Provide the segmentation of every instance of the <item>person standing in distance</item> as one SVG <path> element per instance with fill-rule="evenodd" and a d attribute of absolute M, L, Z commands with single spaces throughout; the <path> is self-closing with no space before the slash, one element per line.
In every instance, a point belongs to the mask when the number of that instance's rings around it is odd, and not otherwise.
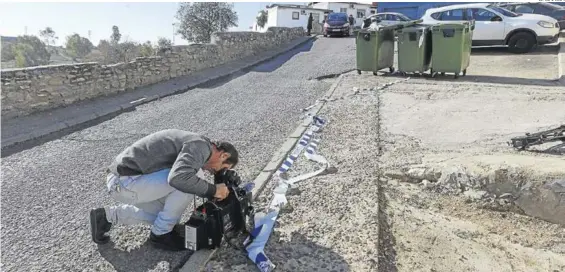
<path fill-rule="evenodd" d="M 107 183 L 107 190 L 111 198 L 124 204 L 118 206 L 114 206 L 92 209 L 90 213 L 91 234 L 94 242 L 98 244 L 106 244 L 111 238 L 106 234 L 114 224 L 128 225 L 139 224 L 146 224 L 151 225 L 151 232 L 149 236 L 150 243 L 158 248 L 174 251 L 185 250 L 183 240 L 173 229 L 195 195 L 201 197 L 222 200 L 228 196 L 230 190 L 223 184 L 213 185 L 197 176 L 197 172 L 202 169 L 211 173 L 216 173 L 225 168 L 231 169 L 238 164 L 238 152 L 232 144 L 225 142 L 215 142 L 201 135 L 186 131 L 174 129 L 169 129 L 156 132 L 144 137 L 122 151 L 108 168 Z"/>

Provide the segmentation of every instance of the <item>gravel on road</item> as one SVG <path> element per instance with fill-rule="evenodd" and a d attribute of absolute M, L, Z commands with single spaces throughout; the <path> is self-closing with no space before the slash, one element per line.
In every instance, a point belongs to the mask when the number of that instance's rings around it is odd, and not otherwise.
<path fill-rule="evenodd" d="M 241 163 L 238 168 L 245 179 L 253 179 L 296 126 L 301 109 L 311 104 L 331 86 L 331 79 L 317 81 L 317 77 L 341 73 L 355 68 L 354 39 L 319 39 L 308 43 L 267 63 L 257 66 L 249 72 L 226 81 L 139 106 L 134 112 L 125 113 L 113 119 L 2 159 L 2 215 L 2 271 L 170 271 L 180 268 L 189 256 L 187 252 L 171 253 L 151 248 L 146 242 L 149 232 L 149 226 L 116 227 L 111 232 L 112 244 L 97 247 L 90 239 L 88 213 L 91 208 L 115 203 L 104 194 L 104 170 L 114 157 L 124 148 L 143 136 L 162 129 L 175 128 L 202 133 L 210 137 L 233 142 L 240 151 Z"/>
<path fill-rule="evenodd" d="M 332 166 L 337 167 L 337 173 L 319 176 L 301 182 L 287 194 L 288 203 L 279 217 L 272 234 L 265 248 L 265 253 L 277 267 L 277 271 L 297 272 L 302 271 L 375 271 L 377 263 L 378 241 L 379 232 L 376 177 L 377 163 L 375 159 L 378 137 L 378 119 L 377 96 L 358 96 L 353 98 L 327 103 L 318 115 L 329 118 L 329 123 L 319 135 L 318 153 L 326 157 Z M 221 248 L 208 264 L 209 271 L 258 271 L 244 253 L 230 248 Z M 320 166 L 301 155 L 287 174 L 289 178 L 315 170 Z M 270 202 L 275 183 L 271 181 L 255 204 L 258 211 L 267 206 Z M 344 86 L 339 85 L 332 97 L 338 97 L 350 93 L 355 83 L 356 76 L 350 75 L 343 80 Z"/>

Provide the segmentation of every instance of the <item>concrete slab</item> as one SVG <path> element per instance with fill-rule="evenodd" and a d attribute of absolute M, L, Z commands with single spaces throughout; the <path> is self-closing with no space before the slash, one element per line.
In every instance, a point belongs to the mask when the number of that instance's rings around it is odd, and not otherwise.
<path fill-rule="evenodd" d="M 519 84 L 523 81 L 531 80 L 540 81 L 551 81 L 558 78 L 558 63 L 555 57 L 559 51 L 559 46 L 555 45 L 553 46 L 541 46 L 526 54 L 515 54 L 508 52 L 507 48 L 474 48 L 472 51 L 470 67 L 467 70 L 467 76 L 473 78 L 481 82 L 504 83 L 514 83 Z"/>
<path fill-rule="evenodd" d="M 213 254 L 216 250 L 200 250 L 193 253 L 190 258 L 183 266 L 179 271 L 180 272 L 194 272 L 201 271 L 205 268 L 204 266 L 209 260 Z"/>
<path fill-rule="evenodd" d="M 288 137 L 291 138 L 300 138 L 305 131 L 306 131 L 307 127 L 307 125 L 302 125 L 306 122 L 304 122 L 299 126 L 298 126 L 294 132 Z"/>
<path fill-rule="evenodd" d="M 274 172 L 262 172 L 255 178 L 254 182 L 255 186 L 253 190 L 252 191 L 253 200 L 255 200 L 261 193 L 267 183 L 271 178 Z"/>
<path fill-rule="evenodd" d="M 289 153 L 294 147 L 298 139 L 296 138 L 288 138 L 283 144 L 280 149 L 276 152 L 270 161 L 267 165 L 263 170 L 265 172 L 273 172 L 277 170 Z"/>

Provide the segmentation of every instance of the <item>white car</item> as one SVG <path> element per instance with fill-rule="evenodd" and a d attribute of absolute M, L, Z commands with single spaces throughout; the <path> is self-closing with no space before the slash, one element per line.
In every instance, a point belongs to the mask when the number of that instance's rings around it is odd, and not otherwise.
<path fill-rule="evenodd" d="M 476 4 L 464 4 L 447 6 L 439 8 L 428 9 L 425 13 L 422 18 L 424 24 L 457 23 L 474 20 L 475 26 L 472 38 L 472 46 L 508 46 L 510 51 L 516 53 L 525 53 L 530 51 L 536 44 L 541 45 L 556 42 L 560 33 L 558 21 L 548 16 L 535 14 L 518 14 L 497 6 L 487 3 L 478 3 Z"/>
<path fill-rule="evenodd" d="M 403 14 L 399 13 L 389 12 L 383 12 L 385 13 L 380 13 L 374 14 L 366 18 L 364 21 L 362 28 L 368 28 L 371 23 L 375 22 L 379 25 L 387 26 L 392 25 L 403 23 L 409 21 L 411 21 L 411 19 Z"/>

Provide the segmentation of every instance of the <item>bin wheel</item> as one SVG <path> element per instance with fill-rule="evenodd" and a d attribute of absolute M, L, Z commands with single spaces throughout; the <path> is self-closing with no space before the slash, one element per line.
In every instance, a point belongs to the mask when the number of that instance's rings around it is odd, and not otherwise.
<path fill-rule="evenodd" d="M 377 76 L 379 74 L 377 72 L 373 72 L 373 75 Z"/>
<path fill-rule="evenodd" d="M 466 72 L 467 72 L 465 68 L 463 71 L 463 76 L 466 76 Z"/>
<path fill-rule="evenodd" d="M 444 76 L 445 76 L 445 72 L 441 72 L 441 75 Z"/>
<path fill-rule="evenodd" d="M 394 73 L 395 69 L 394 67 L 389 67 L 389 69 L 390 73 Z"/>
<path fill-rule="evenodd" d="M 359 75 L 362 73 L 361 70 L 358 69 L 356 70 Z"/>

